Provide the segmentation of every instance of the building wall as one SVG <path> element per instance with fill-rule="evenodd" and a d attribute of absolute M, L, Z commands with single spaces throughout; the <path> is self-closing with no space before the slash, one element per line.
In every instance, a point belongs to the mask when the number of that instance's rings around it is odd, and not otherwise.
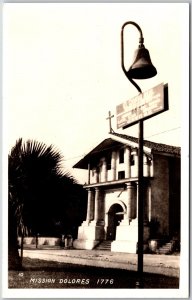
<path fill-rule="evenodd" d="M 170 177 L 169 181 L 170 197 L 170 206 L 169 215 L 170 233 L 171 237 L 179 237 L 180 235 L 180 220 L 181 217 L 180 212 L 180 204 L 181 194 L 180 196 L 181 188 L 180 167 L 180 159 L 178 158 L 170 158 L 169 161 L 169 173 Z"/>
<path fill-rule="evenodd" d="M 121 179 L 124 179 L 119 177 L 121 174 L 118 173 L 123 172 L 124 172 L 124 178 L 131 178 L 138 177 L 138 154 L 137 149 L 135 149 L 128 147 L 124 147 L 120 149 L 112 152 L 111 155 L 111 161 L 110 170 L 108 167 L 107 158 L 103 157 L 98 161 L 97 165 L 93 166 L 90 171 L 90 184 L 94 184 L 94 183 L 110 181 Z M 144 176 L 152 176 L 153 174 L 153 162 L 148 160 L 147 156 L 145 154 L 144 157 L 144 166 L 143 172 L 144 170 Z M 123 148 L 124 150 L 124 160 L 122 163 L 120 160 L 120 152 Z"/>
<path fill-rule="evenodd" d="M 90 163 L 91 169 L 88 177 L 90 180 L 86 188 L 88 189 L 88 207 L 86 219 L 79 228 L 78 238 L 74 243 L 78 249 L 92 249 L 103 240 L 112 240 L 111 247 L 112 251 L 116 251 L 132 253 L 136 253 L 137 249 L 138 235 L 138 154 L 137 149 L 126 145 L 118 149 L 113 149 L 111 153 L 109 152 L 97 154 Z M 144 153 L 143 158 L 143 167 L 144 183 L 142 198 L 144 205 L 144 243 L 147 247 L 149 239 L 161 239 L 169 237 L 176 230 L 180 231 L 180 160 L 170 155 Z"/>
<path fill-rule="evenodd" d="M 175 165 L 176 159 L 168 156 L 159 155 L 155 154 L 149 158 L 144 154 L 144 167 L 143 165 L 144 176 L 149 177 L 154 177 L 147 184 L 144 192 L 145 210 L 145 215 L 150 222 L 152 236 L 167 236 L 170 234 L 170 230 L 174 231 L 177 226 L 179 231 L 180 218 L 179 220 L 180 206 L 179 202 L 180 196 L 180 173 L 179 166 L 180 158 Z M 112 155 L 115 166 L 115 179 L 112 174 L 113 172 L 113 163 L 111 163 L 111 170 L 107 169 L 106 159 L 103 156 L 98 163 L 98 168 L 99 172 L 92 170 L 91 173 L 93 176 L 90 183 L 110 181 L 112 180 L 118 180 L 118 173 L 124 171 L 125 173 L 125 178 L 129 178 L 131 176 L 132 178 L 137 177 L 138 167 L 138 158 L 136 149 L 125 147 L 124 150 L 124 161 L 122 164 L 119 159 L 119 150 L 114 151 Z M 127 198 L 126 191 L 117 190 L 111 191 L 106 190 L 104 198 L 105 200 L 105 213 L 112 204 L 122 200 L 126 206 Z M 130 164 L 130 175 L 127 170 L 128 168 L 128 164 Z M 106 213 L 104 217 L 105 221 L 107 225 L 107 217 Z M 134 159 L 134 164 L 131 166 L 131 159 Z M 119 197 L 120 192 L 121 196 Z"/>
<path fill-rule="evenodd" d="M 112 205 L 117 203 L 121 205 L 123 208 L 123 210 L 126 210 L 128 208 L 125 205 L 127 197 L 127 192 L 126 190 L 122 191 L 122 189 L 116 189 L 112 190 L 106 190 L 105 195 L 105 212 L 107 213 Z"/>
<path fill-rule="evenodd" d="M 161 236 L 165 236 L 169 234 L 169 162 L 168 157 L 166 157 L 158 155 L 154 155 L 153 159 L 154 171 L 154 177 L 151 181 L 151 221 L 153 225 L 152 229 L 156 228 L 156 234 Z"/>

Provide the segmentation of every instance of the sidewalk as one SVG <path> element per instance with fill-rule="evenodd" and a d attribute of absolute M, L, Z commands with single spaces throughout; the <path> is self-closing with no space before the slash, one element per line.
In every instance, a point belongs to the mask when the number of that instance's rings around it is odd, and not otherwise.
<path fill-rule="evenodd" d="M 115 268 L 133 271 L 137 271 L 137 254 L 132 254 L 126 253 L 105 251 L 95 250 L 90 250 L 62 249 L 59 247 L 41 247 L 41 249 L 37 249 L 34 247 L 26 247 L 23 252 L 23 256 L 38 259 L 68 263 L 87 266 L 101 267 L 106 268 Z M 179 277 L 180 265 L 180 255 L 158 255 L 144 254 L 144 264 L 143 268 L 144 272 L 160 274 L 167 275 L 165 276 Z"/>

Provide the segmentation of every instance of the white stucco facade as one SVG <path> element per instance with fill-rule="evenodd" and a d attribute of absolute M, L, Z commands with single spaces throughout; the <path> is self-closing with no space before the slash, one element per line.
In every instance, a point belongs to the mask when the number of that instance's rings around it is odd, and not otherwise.
<path fill-rule="evenodd" d="M 84 187 L 88 192 L 87 214 L 86 219 L 81 225 L 78 230 L 78 236 L 74 243 L 74 247 L 78 249 L 92 249 L 103 241 L 107 240 L 111 241 L 111 251 L 137 253 L 138 231 L 138 145 L 132 142 L 128 143 L 123 143 L 118 140 L 110 140 L 108 139 L 95 148 L 88 157 L 90 159 L 80 161 L 79 167 L 84 167 L 85 161 L 88 163 L 88 183 Z M 150 237 L 150 223 L 157 219 L 161 221 L 159 232 L 164 231 L 163 234 L 168 234 L 169 228 L 169 168 L 169 158 L 166 156 L 153 154 L 149 148 L 143 154 L 143 169 L 144 183 L 143 192 L 144 214 L 144 244 L 147 244 Z M 160 211 L 157 207 L 161 207 Z"/>

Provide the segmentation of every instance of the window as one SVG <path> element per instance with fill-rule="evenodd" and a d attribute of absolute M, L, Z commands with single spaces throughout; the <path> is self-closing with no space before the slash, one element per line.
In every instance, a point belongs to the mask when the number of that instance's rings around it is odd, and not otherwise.
<path fill-rule="evenodd" d="M 107 164 L 107 170 L 111 170 L 111 154 L 110 154 L 109 155 L 108 154 L 106 158 Z"/>
<path fill-rule="evenodd" d="M 135 165 L 134 155 L 131 155 L 130 162 L 131 166 Z"/>
<path fill-rule="evenodd" d="M 119 171 L 118 173 L 118 177 L 119 181 L 120 179 L 124 179 L 125 177 L 125 171 Z"/>
<path fill-rule="evenodd" d="M 119 152 L 119 163 L 124 163 L 124 149 L 120 149 Z"/>

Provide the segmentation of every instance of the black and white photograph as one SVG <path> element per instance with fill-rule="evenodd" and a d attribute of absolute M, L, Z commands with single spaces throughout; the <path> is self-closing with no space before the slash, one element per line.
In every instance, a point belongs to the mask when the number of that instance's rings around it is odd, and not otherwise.
<path fill-rule="evenodd" d="M 187 298 L 189 294 L 189 148 L 189 3 L 119 3 L 13 2 L 5 1 L 2 10 L 3 19 L 2 36 L 2 82 L 3 91 L 2 104 L 3 152 L 2 217 L 2 289 L 4 298 Z"/>

